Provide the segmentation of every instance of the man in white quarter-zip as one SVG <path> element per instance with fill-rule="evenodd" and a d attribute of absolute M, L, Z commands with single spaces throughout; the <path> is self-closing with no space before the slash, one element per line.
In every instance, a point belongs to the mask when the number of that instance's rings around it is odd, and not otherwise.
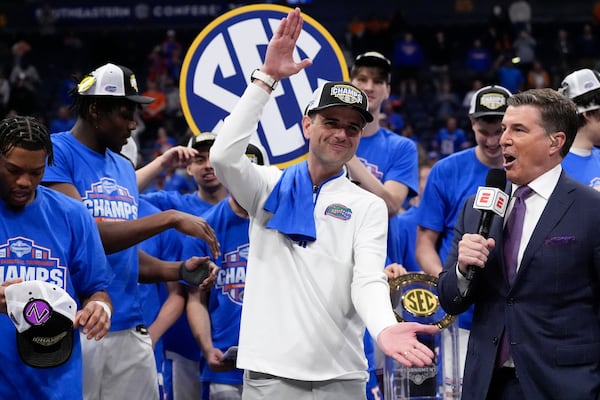
<path fill-rule="evenodd" d="M 311 64 L 310 60 L 294 61 L 292 56 L 302 28 L 302 17 L 298 8 L 283 18 L 268 46 L 263 65 L 252 73 L 251 82 L 233 111 L 226 119 L 212 148 L 210 156 L 217 175 L 250 216 L 250 243 L 237 363 L 237 367 L 245 370 L 243 399 L 365 399 L 366 365 L 362 337 L 366 325 L 384 353 L 406 366 L 422 366 L 431 364 L 434 353 L 415 338 L 417 333 L 438 333 L 438 327 L 413 323 L 397 323 L 392 310 L 387 280 L 383 270 L 385 265 L 388 212 L 382 199 L 360 188 L 346 178 L 345 163 L 354 155 L 365 125 L 372 120 L 366 94 L 349 82 L 327 82 L 317 89 L 306 109 L 301 123 L 305 138 L 309 140 L 308 159 L 283 170 L 252 164 L 245 155 L 246 146 L 278 81 L 292 76 Z"/>

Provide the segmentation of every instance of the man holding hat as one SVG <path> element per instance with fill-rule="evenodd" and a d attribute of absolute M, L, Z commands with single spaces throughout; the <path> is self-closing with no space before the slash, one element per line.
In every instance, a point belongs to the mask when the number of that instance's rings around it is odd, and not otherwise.
<path fill-rule="evenodd" d="M 328 82 L 316 89 L 302 119 L 303 134 L 309 141 L 308 159 L 282 171 L 254 164 L 243 154 L 264 108 L 279 80 L 292 76 L 311 64 L 310 60 L 294 61 L 295 44 L 302 30 L 302 17 L 298 8 L 282 19 L 267 48 L 264 64 L 252 73 L 250 84 L 232 113 L 227 117 L 211 150 L 211 161 L 219 178 L 250 216 L 250 242 L 237 363 L 237 367 L 244 370 L 244 399 L 280 398 L 317 399 L 333 398 L 364 399 L 367 365 L 363 349 L 363 335 L 366 325 L 384 352 L 406 366 L 421 366 L 432 363 L 433 352 L 415 338 L 417 333 L 438 333 L 438 327 L 413 323 L 397 323 L 393 313 L 384 269 L 388 213 L 384 201 L 346 179 L 345 165 L 354 155 L 365 125 L 373 120 L 366 95 L 360 89 L 348 82 Z"/>
<path fill-rule="evenodd" d="M 219 252 L 214 232 L 203 219 L 172 210 L 138 219 L 138 192 L 135 172 L 130 162 L 119 154 L 136 127 L 135 114 L 140 106 L 153 100 L 139 94 L 135 76 L 131 70 L 119 65 L 108 63 L 91 72 L 73 90 L 73 108 L 77 115 L 77 121 L 71 131 L 53 134 L 52 139 L 55 155 L 55 165 L 47 169 L 43 179 L 45 184 L 82 202 L 95 219 L 110 265 L 116 276 L 108 289 L 115 308 L 110 331 L 102 342 L 82 340 L 84 363 L 84 399 L 122 399 L 129 398 L 158 399 L 157 375 L 151 341 L 144 323 L 137 284 L 139 280 L 143 282 L 174 281 L 183 278 L 185 270 L 196 270 L 207 258 L 195 258 L 182 262 L 168 262 L 152 257 L 137 248 L 138 243 L 158 233 L 171 228 L 207 241 L 215 255 Z"/>
<path fill-rule="evenodd" d="M 8 315 L 0 315 L 0 365 L 0 399 L 81 399 L 83 395 L 81 371 L 83 367 L 80 340 L 96 342 L 106 335 L 111 325 L 112 303 L 107 291 L 113 277 L 99 235 L 92 217 L 81 203 L 62 194 L 39 185 L 46 167 L 55 161 L 49 130 L 33 117 L 16 116 L 0 120 L 0 283 L 0 312 Z M 81 328 L 81 338 L 78 330 L 73 328 Z"/>
<path fill-rule="evenodd" d="M 573 100 L 577 106 L 577 110 L 581 123 L 569 152 L 563 160 L 561 165 L 570 176 L 595 189 L 600 191 L 600 150 L 596 146 L 600 146 L 600 75 L 597 71 L 589 69 L 580 69 L 566 76 L 562 82 L 559 92 Z"/>

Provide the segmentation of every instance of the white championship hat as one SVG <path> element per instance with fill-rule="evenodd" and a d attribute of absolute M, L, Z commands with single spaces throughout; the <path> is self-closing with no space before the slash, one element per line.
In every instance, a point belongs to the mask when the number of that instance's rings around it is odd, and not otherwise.
<path fill-rule="evenodd" d="M 135 76 L 129 68 L 111 63 L 107 63 L 93 71 L 81 80 L 77 87 L 77 92 L 83 96 L 101 96 L 122 97 L 139 104 L 147 104 L 153 102 L 154 98 L 140 95 Z"/>
<path fill-rule="evenodd" d="M 591 92 L 600 90 L 600 74 L 596 71 L 589 69 L 580 69 L 568 75 L 564 78 L 558 91 L 575 102 L 577 106 L 577 110 L 579 114 L 588 111 L 600 109 L 600 104 L 593 101 L 582 104 L 578 99 L 582 96 Z"/>
<path fill-rule="evenodd" d="M 42 281 L 33 280 L 7 286 L 5 290 L 7 313 L 16 327 L 16 338 L 19 355 L 26 364 L 33 367 L 43 368 L 54 367 L 65 363 L 71 355 L 73 347 L 73 325 L 77 310 L 77 305 L 74 299 L 63 289 L 53 284 Z"/>

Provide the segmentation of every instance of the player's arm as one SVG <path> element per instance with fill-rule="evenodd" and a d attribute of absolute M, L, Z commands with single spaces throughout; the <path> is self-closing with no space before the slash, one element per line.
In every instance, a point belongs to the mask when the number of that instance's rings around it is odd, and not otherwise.
<path fill-rule="evenodd" d="M 386 204 L 389 217 L 394 216 L 399 212 L 409 192 L 409 188 L 404 184 L 397 181 L 389 180 L 382 184 L 377 178 L 373 176 L 358 158 L 355 156 L 346 164 L 349 170 L 351 176 L 354 181 L 360 182 L 360 187 L 374 194 L 383 199 Z"/>
<path fill-rule="evenodd" d="M 188 300 L 186 307 L 187 316 L 193 336 L 199 345 L 210 368 L 216 372 L 221 372 L 231 370 L 235 367 L 233 362 L 223 362 L 223 354 L 221 350 L 214 347 L 211 334 L 211 327 L 210 318 L 208 310 L 208 304 L 210 291 L 198 288 L 190 288 Z"/>
<path fill-rule="evenodd" d="M 191 257 L 184 261 L 165 261 L 152 256 L 145 252 L 138 249 L 139 263 L 138 282 L 143 283 L 150 283 L 176 281 L 181 280 L 192 286 L 198 286 L 204 288 L 209 288 L 214 282 L 216 278 L 216 274 L 219 268 L 206 256 L 201 257 L 195 256 Z"/>
<path fill-rule="evenodd" d="M 175 210 L 168 210 L 162 212 L 150 215 L 136 220 L 107 222 L 101 221 L 97 223 L 104 248 L 107 254 L 110 254 L 130 247 L 166 230 L 173 228 L 185 234 L 196 237 L 207 242 L 214 257 L 220 256 L 219 244 L 213 230 L 206 222 L 203 218 Z"/>
<path fill-rule="evenodd" d="M 214 231 L 203 218 L 175 210 L 168 210 L 135 220 L 125 221 L 96 221 L 104 249 L 107 254 L 114 253 L 126 249 L 168 229 L 174 228 L 183 233 L 204 240 L 209 246 L 214 257 L 220 256 L 219 246 Z M 47 186 L 82 202 L 81 196 L 74 185 L 67 183 L 51 183 Z"/>
<path fill-rule="evenodd" d="M 165 332 L 174 324 L 184 311 L 187 296 L 186 289 L 180 282 L 166 282 L 168 292 L 168 296 L 161 307 L 157 316 L 148 329 L 152 342 L 153 346 L 157 343 Z"/>
<path fill-rule="evenodd" d="M 436 247 L 440 234 L 439 232 L 418 226 L 417 230 L 416 253 L 417 260 L 423 271 L 428 274 L 437 277 L 443 268 Z"/>
<path fill-rule="evenodd" d="M 208 244 L 214 257 L 220 256 L 219 244 L 213 229 L 207 223 L 203 218 L 179 211 L 175 210 L 168 210 L 138 219 L 129 221 L 103 222 L 99 222 L 98 225 L 103 244 L 106 252 L 110 253 L 122 250 L 138 243 L 166 230 L 173 228 L 182 233 L 199 238 Z"/>
<path fill-rule="evenodd" d="M 188 291 L 188 300 L 186 306 L 186 311 L 191 331 L 193 335 L 203 352 L 206 358 L 209 352 L 213 347 L 211 333 L 211 325 L 207 306 L 208 304 L 208 294 L 198 288 L 190 288 Z"/>

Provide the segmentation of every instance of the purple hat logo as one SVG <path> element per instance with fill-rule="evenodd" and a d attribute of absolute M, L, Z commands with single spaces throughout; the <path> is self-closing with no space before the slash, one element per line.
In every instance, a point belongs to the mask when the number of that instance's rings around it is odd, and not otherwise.
<path fill-rule="evenodd" d="M 52 313 L 52 309 L 50 305 L 45 301 L 40 299 L 33 299 L 25 306 L 23 311 L 24 315 L 26 321 L 33 326 L 37 326 L 45 324 L 49 319 Z"/>

